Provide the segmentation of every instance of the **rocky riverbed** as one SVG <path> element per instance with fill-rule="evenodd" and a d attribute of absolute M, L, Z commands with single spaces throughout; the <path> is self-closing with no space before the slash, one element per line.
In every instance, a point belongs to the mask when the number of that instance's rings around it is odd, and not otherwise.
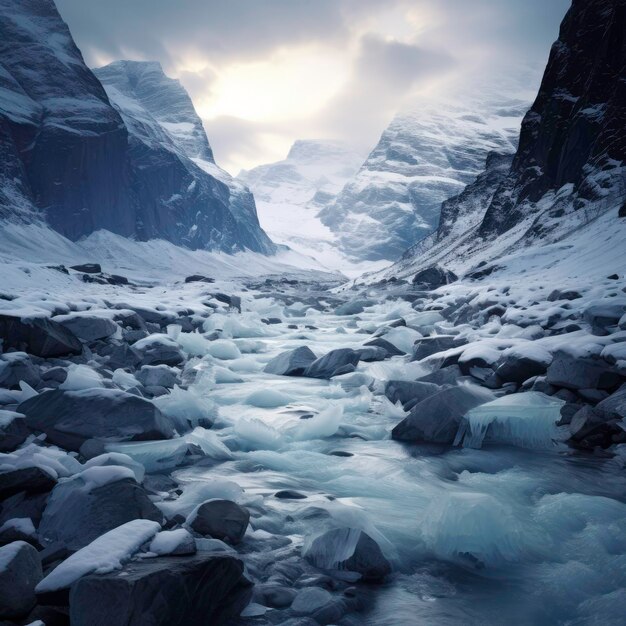
<path fill-rule="evenodd" d="M 286 278 L 222 281 L 199 275 L 170 284 L 121 282 L 93 267 L 73 270 L 74 290 L 25 289 L 0 295 L 0 417 L 0 618 L 15 624 L 225 624 L 310 626 L 316 624 L 622 624 L 626 582 L 626 386 L 626 297 L 623 278 L 615 274 L 589 284 L 548 285 L 486 277 L 439 286 L 393 280 L 363 288 Z"/>

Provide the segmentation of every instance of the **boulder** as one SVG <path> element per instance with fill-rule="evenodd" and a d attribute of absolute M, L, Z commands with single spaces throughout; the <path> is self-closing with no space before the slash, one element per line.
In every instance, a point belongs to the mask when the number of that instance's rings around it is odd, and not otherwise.
<path fill-rule="evenodd" d="M 387 354 L 387 358 L 394 356 L 400 356 L 406 354 L 390 342 L 381 337 L 377 337 L 367 342 L 363 346 L 370 347 L 377 347 L 381 348 L 385 350 Z"/>
<path fill-rule="evenodd" d="M 141 356 L 139 352 L 135 350 L 125 343 L 114 346 L 109 355 L 108 356 L 108 366 L 112 369 L 125 368 L 134 369 L 141 361 Z M 135 333 L 141 333 L 143 338 L 145 334 L 144 331 L 138 330 L 140 331 L 129 331 Z"/>
<path fill-rule="evenodd" d="M 0 410 L 0 452 L 4 453 L 13 451 L 24 442 L 31 432 L 26 425 L 24 415 L 16 412 L 4 410 Z"/>
<path fill-rule="evenodd" d="M 416 341 L 413 348 L 411 361 L 419 361 L 427 357 L 437 353 L 442 352 L 461 345 L 457 337 L 453 335 L 434 335 L 436 336 L 425 337 Z"/>
<path fill-rule="evenodd" d="M 146 387 L 152 387 L 156 386 L 168 389 L 173 388 L 177 382 L 177 375 L 171 368 L 166 365 L 144 365 L 136 375 L 136 378 Z"/>
<path fill-rule="evenodd" d="M 600 401 L 597 405 L 596 409 L 619 416 L 622 419 L 626 418 L 626 386 L 623 386 L 607 398 Z"/>
<path fill-rule="evenodd" d="M 268 362 L 264 369 L 264 373 L 287 376 L 299 376 L 303 375 L 305 371 L 317 358 L 315 354 L 306 346 L 302 346 L 293 350 L 283 352 L 278 355 Z"/>
<path fill-rule="evenodd" d="M 79 550 L 101 535 L 125 523 L 135 519 L 147 519 L 162 523 L 164 514 L 153 504 L 146 492 L 135 480 L 129 468 L 113 467 L 92 467 L 57 485 L 52 492 L 42 516 L 38 530 L 41 541 L 45 544 L 62 541 L 70 550 Z"/>
<path fill-rule="evenodd" d="M 108 337 L 112 335 L 118 330 L 119 326 L 112 320 L 107 318 L 86 312 L 85 313 L 62 315 L 56 316 L 52 319 L 57 322 L 69 330 L 80 339 L 86 342 L 90 342 Z"/>
<path fill-rule="evenodd" d="M 499 364 L 494 372 L 503 383 L 510 382 L 514 382 L 520 384 L 532 377 L 545 374 L 548 366 L 545 360 L 539 357 L 534 359 L 530 356 L 515 356 L 511 355 L 504 358 L 503 362 Z"/>
<path fill-rule="evenodd" d="M 435 289 L 442 286 L 456 281 L 458 278 L 453 272 L 438 265 L 435 265 L 424 269 L 415 274 L 412 283 L 422 289 Z"/>
<path fill-rule="evenodd" d="M 405 409 L 410 409 L 416 404 L 439 391 L 440 387 L 433 383 L 414 381 L 406 381 L 390 380 L 385 385 L 384 392 L 386 397 L 393 403 L 400 401 Z"/>
<path fill-rule="evenodd" d="M 303 554 L 304 558 L 316 567 L 326 570 L 337 570 L 355 572 L 363 581 L 377 582 L 383 580 L 391 571 L 391 567 L 377 543 L 362 530 L 351 528 L 339 528 L 327 531 L 313 539 L 304 549 Z"/>
<path fill-rule="evenodd" d="M 0 357 L 0 387 L 4 387 L 10 389 L 19 389 L 19 383 L 22 381 L 33 387 L 37 387 L 41 379 L 39 371 L 36 365 L 32 363 L 30 356 L 24 352 L 15 352 L 5 354 Z"/>
<path fill-rule="evenodd" d="M 365 362 L 370 362 L 381 361 L 389 358 L 388 352 L 383 348 L 376 346 L 366 346 L 356 350 L 359 356 L 359 360 Z"/>
<path fill-rule="evenodd" d="M 185 279 L 185 283 L 199 282 L 210 283 L 214 283 L 215 279 L 208 277 L 207 277 L 203 275 L 195 274 L 196 275 L 191 275 L 186 277 Z"/>
<path fill-rule="evenodd" d="M 582 296 L 578 291 L 570 289 L 566 290 L 554 289 L 549 295 L 547 299 L 548 301 L 553 302 L 560 300 L 565 300 L 570 301 L 581 298 Z"/>
<path fill-rule="evenodd" d="M 178 344 L 171 338 L 165 335 L 151 335 L 134 343 L 132 348 L 138 352 L 141 358 L 142 365 L 158 365 L 162 364 L 172 366 L 178 365 L 185 360 L 184 356 Z"/>
<path fill-rule="evenodd" d="M 69 598 L 71 626 L 138 626 L 149 625 L 188 626 L 221 626 L 238 617 L 247 604 L 252 592 L 252 586 L 244 576 L 242 562 L 233 556 L 199 553 L 193 556 L 171 556 L 146 559 L 129 563 L 121 570 L 102 575 L 95 574 L 83 577 L 72 586 Z"/>
<path fill-rule="evenodd" d="M 25 415 L 26 425 L 33 430 L 46 433 L 50 441 L 66 449 L 78 451 L 85 440 L 94 438 L 116 441 L 166 439 L 174 437 L 174 431 L 169 421 L 154 404 L 147 400 L 117 389 L 87 389 L 75 391 L 52 390 L 37 395 L 19 405 L 19 412 Z"/>
<path fill-rule="evenodd" d="M 414 406 L 409 415 L 400 422 L 392 431 L 392 438 L 396 440 L 446 444 L 452 444 L 464 417 L 469 410 L 493 399 L 493 394 L 476 386 L 464 386 L 445 388 L 423 400 Z"/>
<path fill-rule="evenodd" d="M 626 312 L 626 300 L 616 298 L 617 302 L 605 302 L 593 304 L 586 308 L 583 314 L 583 318 L 591 327 L 592 333 L 596 335 L 608 335 L 611 331 L 616 330 L 621 318 Z"/>
<path fill-rule="evenodd" d="M 218 301 L 228 305 L 228 306 L 236 309 L 241 313 L 241 299 L 239 296 L 229 295 L 220 292 L 211 294 Z"/>
<path fill-rule="evenodd" d="M 49 494 L 45 492 L 28 494 L 27 492 L 20 492 L 3 500 L 0 505 L 0 526 L 11 519 L 20 518 L 30 518 L 35 525 L 39 523 L 46 505 Z"/>
<path fill-rule="evenodd" d="M 51 474 L 39 467 L 24 467 L 0 473 L 0 499 L 4 499 L 21 492 L 33 493 L 50 492 L 56 484 L 56 480 Z"/>
<path fill-rule="evenodd" d="M 447 385 L 456 385 L 460 380 L 464 379 L 464 376 L 457 364 L 452 364 L 423 376 L 418 379 L 419 382 L 429 382 L 440 386 Z"/>
<path fill-rule="evenodd" d="M 580 389 L 610 389 L 620 384 L 620 377 L 604 361 L 574 357 L 563 353 L 558 353 L 548 368 L 546 376 L 546 382 L 557 387 L 562 387 L 573 390 Z"/>
<path fill-rule="evenodd" d="M 72 332 L 56 322 L 44 317 L 21 317 L 13 315 L 0 314 L 0 337 L 4 351 L 11 347 L 17 350 L 22 350 L 30 354 L 46 358 L 78 354 L 82 354 L 82 345 L 80 341 Z"/>
<path fill-rule="evenodd" d="M 592 449 L 596 447 L 607 448 L 615 443 L 622 443 L 626 441 L 626 430 L 621 423 L 621 419 L 615 414 L 589 405 L 584 405 L 571 419 L 569 426 L 571 435 L 569 443 L 575 447 L 587 449 Z"/>
<path fill-rule="evenodd" d="M 87 263 L 71 266 L 69 268 L 76 271 L 88 274 L 101 273 L 102 269 L 100 264 L 96 263 Z"/>
<path fill-rule="evenodd" d="M 28 543 L 21 541 L 16 541 L 0 548 L 0 618 L 16 618 L 24 616 L 32 609 L 36 602 L 35 587 L 43 577 L 41 562 L 37 550 Z"/>
<path fill-rule="evenodd" d="M 359 354 L 354 350 L 347 348 L 344 348 L 331 351 L 325 355 L 315 360 L 305 371 L 304 376 L 314 378 L 329 379 L 337 375 L 348 373 L 354 369 L 359 361 Z"/>
<path fill-rule="evenodd" d="M 235 544 L 239 543 L 245 534 L 249 523 L 250 515 L 246 509 L 229 500 L 215 499 L 203 503 L 189 515 L 187 523 L 192 530 L 204 536 L 208 536 Z"/>

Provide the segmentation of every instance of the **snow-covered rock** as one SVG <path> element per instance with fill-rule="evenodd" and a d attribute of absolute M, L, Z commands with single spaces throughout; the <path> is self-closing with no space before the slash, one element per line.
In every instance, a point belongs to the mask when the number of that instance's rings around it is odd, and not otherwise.
<path fill-rule="evenodd" d="M 43 576 L 39 554 L 34 547 L 23 541 L 16 541 L 0 548 L 0 618 L 17 618 L 25 616 L 35 603 L 35 588 Z"/>

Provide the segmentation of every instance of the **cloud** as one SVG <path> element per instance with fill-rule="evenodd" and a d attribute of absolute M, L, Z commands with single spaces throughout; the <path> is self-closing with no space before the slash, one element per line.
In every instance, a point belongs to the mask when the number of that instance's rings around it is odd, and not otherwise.
<path fill-rule="evenodd" d="M 396 111 L 417 94 L 434 96 L 448 87 L 508 74 L 521 83 L 519 66 L 529 65 L 537 75 L 545 64 L 550 46 L 571 0 L 248 0 L 55 0 L 89 65 L 98 66 L 120 58 L 160 61 L 167 74 L 182 81 L 202 117 L 219 161 L 233 171 L 282 157 L 297 138 L 339 138 L 364 151 L 371 148 Z"/>

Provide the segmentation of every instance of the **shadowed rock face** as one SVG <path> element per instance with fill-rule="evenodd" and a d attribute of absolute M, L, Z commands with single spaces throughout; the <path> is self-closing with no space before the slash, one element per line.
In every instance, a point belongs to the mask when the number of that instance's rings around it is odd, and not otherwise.
<path fill-rule="evenodd" d="M 99 71 L 112 85 L 109 96 L 92 71 L 87 68 L 52 0 L 26 0 L 17 4 L 11 0 L 0 0 L 0 135 L 0 218 L 25 223 L 44 219 L 57 231 L 74 240 L 100 229 L 143 240 L 159 238 L 192 248 L 217 249 L 229 252 L 245 249 L 272 254 L 274 246 L 259 225 L 252 193 L 215 165 L 212 152 L 200 121 L 183 86 L 165 76 L 158 63 L 117 62 Z"/>
<path fill-rule="evenodd" d="M 503 233 L 522 220 L 527 210 L 524 201 L 536 202 L 551 190 L 555 191 L 570 182 L 581 200 L 596 200 L 622 179 L 622 193 L 624 172 L 616 165 L 626 158 L 626 75 L 626 46 L 624 34 L 626 19 L 626 2 L 622 0 L 574 0 L 562 23 L 558 40 L 553 44 L 538 96 L 523 120 L 518 148 L 508 179 L 493 199 L 480 228 L 480 234 L 486 236 Z"/>

